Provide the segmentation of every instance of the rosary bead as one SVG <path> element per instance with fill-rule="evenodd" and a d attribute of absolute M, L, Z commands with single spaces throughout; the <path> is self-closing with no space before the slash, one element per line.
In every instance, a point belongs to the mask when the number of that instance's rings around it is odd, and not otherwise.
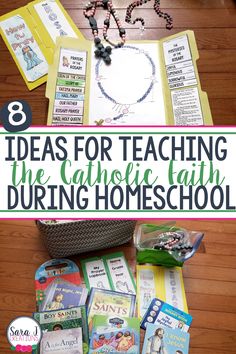
<path fill-rule="evenodd" d="M 101 54 L 100 50 L 96 49 L 98 50 L 95 50 L 94 54 L 95 52 L 95 57 L 98 58 L 102 55 Z"/>
<path fill-rule="evenodd" d="M 112 50 L 111 46 L 107 46 L 105 49 L 108 54 L 111 54 Z"/>
<path fill-rule="evenodd" d="M 137 18 L 134 20 L 131 19 L 132 13 L 135 7 L 143 5 L 143 4 L 148 2 L 151 0 L 139 0 L 141 1 L 136 0 L 127 7 L 125 20 L 127 23 L 134 24 L 139 21 L 142 25 L 141 30 L 144 27 L 145 23 L 143 18 Z M 171 29 L 172 27 L 172 21 L 170 26 L 170 22 L 171 16 L 166 13 L 162 12 L 160 8 L 160 0 L 155 0 L 154 3 L 154 10 L 159 17 L 163 17 L 166 21 L 166 27 L 167 29 Z"/>
<path fill-rule="evenodd" d="M 126 34 L 126 32 L 124 28 L 120 28 L 119 30 L 120 36 Z"/>
<path fill-rule="evenodd" d="M 112 3 L 112 0 L 92 0 L 86 5 L 83 11 L 84 16 L 89 20 L 89 24 L 92 30 L 94 38 L 94 42 L 97 49 L 95 52 L 95 55 L 97 58 L 102 57 L 107 64 L 110 64 L 111 60 L 109 54 L 111 54 L 111 47 L 107 45 L 106 50 L 98 36 L 98 26 L 95 17 L 94 19 L 97 7 L 103 7 L 103 9 L 107 9 L 106 16 L 104 21 L 103 32 L 103 38 L 110 44 L 115 47 L 119 47 L 119 48 L 123 46 L 125 42 L 125 30 L 121 27 L 121 23 L 119 19 L 115 9 Z M 110 25 L 110 21 L 111 15 L 116 23 L 121 38 L 120 42 L 116 45 L 109 40 L 108 37 L 107 32 Z M 132 10 L 132 6 L 129 8 Z"/>
<path fill-rule="evenodd" d="M 110 26 L 110 21 L 107 19 L 104 20 L 104 25 L 108 27 Z"/>
<path fill-rule="evenodd" d="M 101 2 L 103 2 L 103 6 L 106 10 L 107 9 L 109 1 L 108 0 L 104 0 Z"/>
<path fill-rule="evenodd" d="M 98 37 L 97 36 L 94 40 L 95 45 L 97 45 L 101 43 L 101 39 Z"/>
<path fill-rule="evenodd" d="M 105 51 L 101 54 L 102 58 L 106 59 L 105 58 L 108 56 L 110 55 Z"/>
<path fill-rule="evenodd" d="M 106 56 L 104 59 L 104 62 L 109 65 L 111 63 L 111 59 L 110 56 Z"/>
<path fill-rule="evenodd" d="M 100 50 L 104 48 L 103 44 L 101 43 L 100 42 L 97 46 L 98 49 Z"/>

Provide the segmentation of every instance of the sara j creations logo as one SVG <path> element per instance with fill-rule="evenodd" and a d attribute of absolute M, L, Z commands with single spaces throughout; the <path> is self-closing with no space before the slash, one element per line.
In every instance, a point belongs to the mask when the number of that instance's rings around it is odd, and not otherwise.
<path fill-rule="evenodd" d="M 7 329 L 7 339 L 11 346 L 11 350 L 18 352 L 26 352 L 30 353 L 37 348 L 37 346 L 40 342 L 42 336 L 42 332 L 39 323 L 31 317 L 23 316 L 15 319 L 10 323 Z"/>

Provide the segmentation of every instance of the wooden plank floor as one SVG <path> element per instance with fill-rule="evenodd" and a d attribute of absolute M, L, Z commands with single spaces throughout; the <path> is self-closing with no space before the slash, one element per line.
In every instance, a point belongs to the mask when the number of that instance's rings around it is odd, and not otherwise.
<path fill-rule="evenodd" d="M 177 225 L 190 229 L 200 230 L 205 233 L 204 241 L 196 255 L 186 263 L 183 269 L 185 286 L 189 310 L 194 319 L 191 329 L 191 345 L 190 354 L 236 354 L 236 330 L 236 221 L 221 221 L 195 220 L 183 221 L 179 220 Z M 49 259 L 49 255 L 43 245 L 33 221 L 0 221 L 0 353 L 12 353 L 6 340 L 5 332 L 7 324 L 18 315 L 30 315 L 35 309 L 34 280 L 35 271 L 40 264 Z M 96 255 L 120 250 L 124 252 L 131 268 L 135 273 L 135 249 L 131 243 L 124 246 L 106 251 L 96 252 Z M 72 257 L 79 265 L 80 256 Z M 95 255 L 90 253 L 83 257 Z"/>
<path fill-rule="evenodd" d="M 165 22 L 157 17 L 152 8 L 153 1 L 134 11 L 134 17 L 145 17 L 147 30 L 141 38 L 139 34 L 139 30 L 133 26 L 123 23 L 127 28 L 127 39 L 159 39 L 170 34 L 189 29 L 194 29 L 200 54 L 200 59 L 198 63 L 202 87 L 208 94 L 214 122 L 215 125 L 236 125 L 236 2 L 231 0 L 161 0 L 161 7 L 174 17 L 174 29 L 170 32 L 165 29 Z M 45 84 L 32 92 L 28 91 L 10 55 L 1 38 L 0 43 L 0 106 L 9 100 L 17 98 L 26 99 L 31 105 L 33 112 L 33 124 L 46 125 L 47 107 L 48 103 L 45 97 Z M 86 38 L 92 38 L 90 29 L 88 27 L 88 21 L 83 17 L 82 9 L 87 0 L 60 0 Z M 0 0 L 0 15 L 27 4 L 29 0 L 16 0 L 8 1 Z M 118 10 L 120 18 L 124 20 L 126 7 L 132 0 L 112 0 Z M 108 35 L 112 38 L 117 38 L 117 31 L 112 26 Z M 104 18 L 103 11 L 97 11 L 97 16 L 100 26 Z"/>

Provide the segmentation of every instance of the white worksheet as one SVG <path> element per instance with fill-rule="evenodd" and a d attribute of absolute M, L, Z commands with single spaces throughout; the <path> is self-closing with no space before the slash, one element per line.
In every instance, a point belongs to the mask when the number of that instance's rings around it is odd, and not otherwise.
<path fill-rule="evenodd" d="M 160 63 L 157 43 L 150 43 L 134 44 L 130 43 L 121 48 L 112 50 L 111 57 L 112 61 L 111 65 L 106 65 L 102 59 L 99 60 L 92 56 L 92 64 L 90 88 L 89 123 L 91 125 L 101 124 L 106 125 L 166 125 L 164 100 L 160 70 Z"/>

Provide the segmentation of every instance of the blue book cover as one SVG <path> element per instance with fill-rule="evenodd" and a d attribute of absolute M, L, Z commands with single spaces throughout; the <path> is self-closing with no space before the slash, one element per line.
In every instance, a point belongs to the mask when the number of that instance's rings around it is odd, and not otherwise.
<path fill-rule="evenodd" d="M 87 289 L 62 280 L 58 281 L 58 280 L 51 283 L 45 292 L 45 298 L 42 304 L 40 305 L 39 310 L 40 312 L 47 311 L 59 310 L 68 309 L 74 307 L 85 305 L 88 293 Z"/>
<path fill-rule="evenodd" d="M 172 329 L 156 323 L 156 325 L 148 323 L 146 328 L 146 332 L 143 347 L 142 354 L 188 354 L 189 350 L 189 343 L 190 337 L 189 333 L 184 332 L 177 329 Z"/>
<path fill-rule="evenodd" d="M 140 324 L 138 318 L 128 318 L 117 316 L 101 316 L 97 315 L 99 316 L 94 316 L 92 334 L 90 342 L 89 354 L 105 353 L 120 354 L 140 354 Z"/>
<path fill-rule="evenodd" d="M 188 331 L 192 321 L 192 316 L 166 303 L 155 297 L 150 304 L 149 307 L 144 316 L 141 323 L 141 328 L 145 329 L 148 323 L 156 324 L 160 324 L 170 328 L 177 329 L 186 332 Z"/>

